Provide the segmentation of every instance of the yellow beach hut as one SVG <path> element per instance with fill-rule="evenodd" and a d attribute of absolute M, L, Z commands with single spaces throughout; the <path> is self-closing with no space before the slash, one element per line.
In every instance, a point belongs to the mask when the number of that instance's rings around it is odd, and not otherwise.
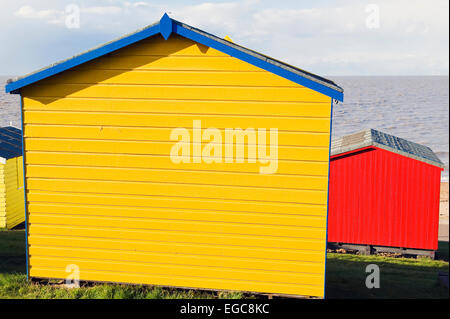
<path fill-rule="evenodd" d="M 134 33 L 9 83 L 5 91 L 22 95 L 24 142 L 26 170 L 28 275 L 33 278 L 66 278 L 73 269 L 80 280 L 130 283 L 324 297 L 325 276 L 328 181 L 331 113 L 333 100 L 343 100 L 343 89 L 331 81 L 274 59 L 165 16 L 160 21 Z"/>
<path fill-rule="evenodd" d="M 19 129 L 12 127 L 1 127 L 0 130 L 0 229 L 10 229 L 24 222 L 25 218 L 24 208 L 23 169 L 22 146 L 22 133 Z"/>

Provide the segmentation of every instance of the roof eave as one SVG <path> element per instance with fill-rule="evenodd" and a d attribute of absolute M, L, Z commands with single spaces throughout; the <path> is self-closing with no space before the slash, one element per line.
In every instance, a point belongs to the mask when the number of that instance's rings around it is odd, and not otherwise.
<path fill-rule="evenodd" d="M 154 35 L 160 33 L 160 24 L 158 23 L 121 38 L 117 40 L 103 45 L 59 63 L 54 64 L 48 67 L 30 74 L 13 82 L 6 84 L 5 89 L 6 93 L 16 94 L 20 92 L 19 90 L 24 87 L 46 78 L 57 74 L 92 60 L 127 46 Z"/>
<path fill-rule="evenodd" d="M 355 153 L 361 150 L 364 150 L 368 148 L 381 149 L 394 153 L 416 160 L 425 163 L 444 169 L 445 168 L 445 164 L 441 162 L 437 162 L 426 159 L 400 150 L 395 149 L 385 145 L 375 142 L 365 142 L 359 144 L 341 148 L 335 150 L 330 152 L 330 157 L 335 158 L 333 157 L 338 157 Z"/>
<path fill-rule="evenodd" d="M 225 53 L 280 76 L 306 87 L 314 90 L 337 100 L 343 102 L 343 89 L 335 84 L 326 83 L 318 79 L 313 80 L 307 73 L 303 73 L 298 69 L 265 56 L 261 54 L 215 36 L 175 20 L 174 20 L 174 32 L 184 37 L 203 44 Z M 315 78 L 321 78 L 317 76 Z"/>
<path fill-rule="evenodd" d="M 401 150 L 395 149 L 385 145 L 375 142 L 373 142 L 373 146 L 394 153 L 407 157 L 426 163 L 435 166 L 439 167 L 443 169 L 446 165 L 441 162 L 438 162 L 427 159 Z"/>

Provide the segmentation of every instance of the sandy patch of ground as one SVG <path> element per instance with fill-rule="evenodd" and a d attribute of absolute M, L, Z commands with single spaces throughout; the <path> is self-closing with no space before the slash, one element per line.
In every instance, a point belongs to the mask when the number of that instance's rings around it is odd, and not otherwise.
<path fill-rule="evenodd" d="M 441 222 L 445 222 L 445 220 L 448 224 L 449 218 L 449 183 L 447 182 L 442 182 L 441 184 L 440 199 L 440 220 Z"/>
<path fill-rule="evenodd" d="M 447 182 L 442 182 L 441 184 L 440 199 L 440 210 L 439 215 L 440 213 L 439 228 L 439 240 L 448 241 L 449 239 L 449 183 Z"/>

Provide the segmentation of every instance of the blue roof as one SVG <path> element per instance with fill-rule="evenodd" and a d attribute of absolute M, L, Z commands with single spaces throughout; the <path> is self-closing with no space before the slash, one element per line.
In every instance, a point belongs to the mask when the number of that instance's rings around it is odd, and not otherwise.
<path fill-rule="evenodd" d="M 22 131 L 16 128 L 8 126 L 10 127 L 0 127 L 0 158 L 8 159 L 20 156 L 22 155 Z"/>
<path fill-rule="evenodd" d="M 152 36 L 160 34 L 167 40 L 173 32 L 174 33 L 227 54 L 285 78 L 306 87 L 314 90 L 337 100 L 343 101 L 343 89 L 337 85 L 332 81 L 261 54 L 188 25 L 170 18 L 166 13 L 160 21 L 144 28 L 138 31 L 66 60 L 62 61 L 10 82 L 6 85 L 5 89 L 7 93 L 20 93 L 20 89 L 34 83 L 102 56 Z"/>

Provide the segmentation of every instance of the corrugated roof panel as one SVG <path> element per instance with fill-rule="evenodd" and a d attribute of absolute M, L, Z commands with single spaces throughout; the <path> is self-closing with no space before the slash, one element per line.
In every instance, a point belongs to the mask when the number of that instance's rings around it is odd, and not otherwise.
<path fill-rule="evenodd" d="M 0 127 L 0 157 L 6 159 L 17 157 L 22 155 L 22 131 L 16 128 L 12 127 Z"/>

